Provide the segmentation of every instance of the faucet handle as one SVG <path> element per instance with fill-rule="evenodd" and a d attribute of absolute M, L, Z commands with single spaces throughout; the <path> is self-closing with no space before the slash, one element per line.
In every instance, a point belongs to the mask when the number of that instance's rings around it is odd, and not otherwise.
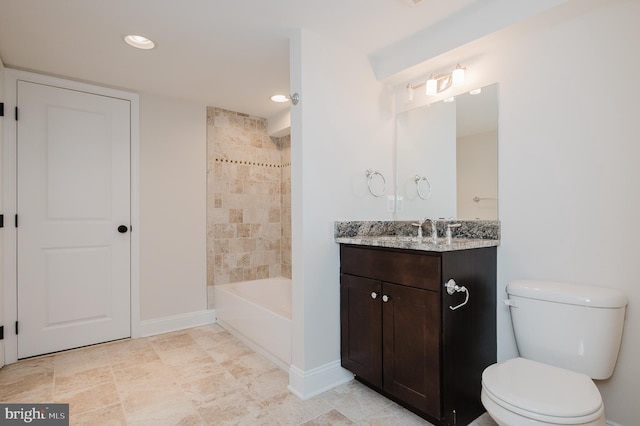
<path fill-rule="evenodd" d="M 415 226 L 418 228 L 417 231 L 417 236 L 418 238 L 422 238 L 423 234 L 422 233 L 422 224 L 424 223 L 423 221 L 419 221 L 419 222 L 410 224 L 413 226 Z"/>

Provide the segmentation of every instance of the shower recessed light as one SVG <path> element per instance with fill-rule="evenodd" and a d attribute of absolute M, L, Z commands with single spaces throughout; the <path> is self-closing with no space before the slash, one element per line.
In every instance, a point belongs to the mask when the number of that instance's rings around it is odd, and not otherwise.
<path fill-rule="evenodd" d="M 143 36 L 135 35 L 128 35 L 124 37 L 124 41 L 131 46 L 137 48 L 146 50 L 155 48 L 155 43 L 151 40 Z"/>
<path fill-rule="evenodd" d="M 270 98 L 273 102 L 276 102 L 281 103 L 289 101 L 290 99 L 288 96 L 284 95 L 275 95 Z"/>

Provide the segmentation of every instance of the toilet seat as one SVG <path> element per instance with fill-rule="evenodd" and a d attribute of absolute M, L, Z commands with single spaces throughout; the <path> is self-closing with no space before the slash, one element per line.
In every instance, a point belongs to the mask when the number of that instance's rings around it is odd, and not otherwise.
<path fill-rule="evenodd" d="M 604 410 L 601 396 L 592 380 L 586 375 L 533 361 L 522 358 L 514 358 L 498 364 L 490 365 L 482 374 L 482 386 L 488 398 L 508 410 L 528 418 L 543 422 L 554 424 L 581 424 L 596 420 L 603 415 Z"/>

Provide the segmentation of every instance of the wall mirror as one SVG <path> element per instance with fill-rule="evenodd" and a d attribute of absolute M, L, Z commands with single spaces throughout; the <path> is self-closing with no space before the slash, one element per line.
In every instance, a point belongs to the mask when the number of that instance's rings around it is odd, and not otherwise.
<path fill-rule="evenodd" d="M 498 84 L 494 84 L 449 99 L 399 113 L 396 118 L 396 220 L 416 220 L 424 217 L 443 218 L 497 220 L 498 166 Z"/>

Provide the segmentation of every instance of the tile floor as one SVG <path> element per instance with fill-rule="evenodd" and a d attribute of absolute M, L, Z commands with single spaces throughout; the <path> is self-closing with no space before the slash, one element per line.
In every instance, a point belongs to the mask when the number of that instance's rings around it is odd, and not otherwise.
<path fill-rule="evenodd" d="M 145 338 L 119 341 L 20 361 L 0 369 L 0 402 L 36 403 L 59 402 L 70 403 L 70 425 L 294 425 L 430 425 L 427 422 L 355 381 L 346 384 L 306 401 L 300 400 L 287 390 L 288 374 L 248 347 L 216 324 Z M 486 413 L 474 422 L 473 426 L 495 426 Z"/>

